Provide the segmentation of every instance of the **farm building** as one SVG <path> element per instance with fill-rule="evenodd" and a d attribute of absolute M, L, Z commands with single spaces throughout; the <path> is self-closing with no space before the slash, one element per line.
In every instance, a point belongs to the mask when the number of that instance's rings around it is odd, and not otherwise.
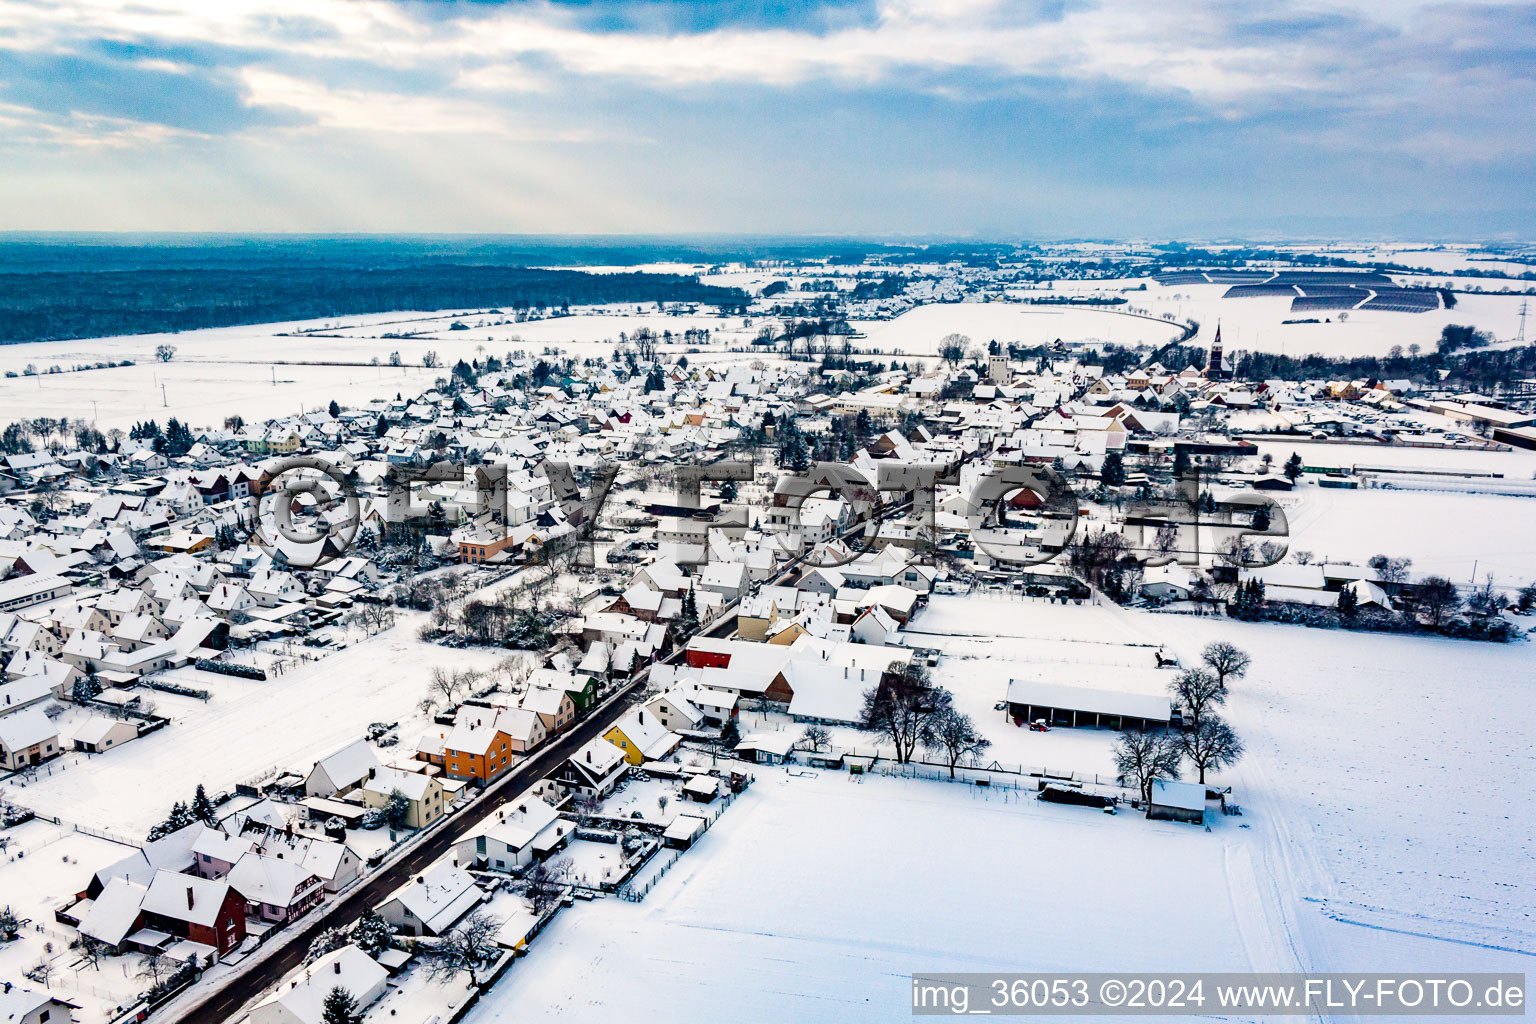
<path fill-rule="evenodd" d="M 1153 781 L 1151 801 L 1146 814 L 1151 819 L 1180 821 L 1194 824 L 1202 824 L 1204 819 L 1206 790 L 1203 784 L 1172 780 L 1158 779 Z"/>
<path fill-rule="evenodd" d="M 1136 685 L 1136 692 L 1078 685 L 1060 679 L 1054 668 L 1076 668 L 1072 666 L 1039 666 L 1039 670 L 1029 677 L 1010 680 L 1006 698 L 1009 715 L 1018 726 L 1041 720 L 1052 726 L 1089 726 L 1116 729 L 1140 729 L 1163 728 L 1175 723 L 1175 710 L 1165 688 L 1170 675 L 1154 670 L 1105 669 L 1105 680 Z"/>

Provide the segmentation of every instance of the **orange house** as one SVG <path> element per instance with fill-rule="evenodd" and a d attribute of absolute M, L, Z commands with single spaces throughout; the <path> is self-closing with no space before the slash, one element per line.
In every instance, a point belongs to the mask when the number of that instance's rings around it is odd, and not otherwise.
<path fill-rule="evenodd" d="M 497 538 L 482 531 L 459 540 L 459 558 L 462 563 L 479 564 L 507 549 L 516 547 L 516 542 L 510 534 Z"/>
<path fill-rule="evenodd" d="M 444 739 L 443 762 L 445 771 L 450 777 L 485 783 L 495 778 L 512 764 L 510 736 L 493 725 L 482 724 L 478 721 L 472 724 L 460 724 Z"/>

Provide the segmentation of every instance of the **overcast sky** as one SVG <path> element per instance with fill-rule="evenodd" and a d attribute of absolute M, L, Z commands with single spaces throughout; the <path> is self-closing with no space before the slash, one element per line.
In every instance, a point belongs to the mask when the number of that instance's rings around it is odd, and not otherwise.
<path fill-rule="evenodd" d="M 1059 237 L 1197 235 L 1252 231 L 1531 234 L 1536 176 L 1536 6 L 1376 0 L 1327 3 L 1122 0 L 839 0 L 466 3 L 416 0 L 0 0 L 0 229 L 514 232 L 736 232 Z"/>

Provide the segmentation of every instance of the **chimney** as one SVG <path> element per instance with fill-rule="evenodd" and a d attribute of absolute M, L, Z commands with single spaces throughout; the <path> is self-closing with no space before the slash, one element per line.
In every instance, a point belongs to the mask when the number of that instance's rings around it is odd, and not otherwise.
<path fill-rule="evenodd" d="M 340 975 L 342 970 L 340 960 L 338 959 L 333 962 L 333 974 Z"/>
<path fill-rule="evenodd" d="M 190 909 L 194 907 L 194 889 L 189 884 L 186 888 L 187 907 Z"/>

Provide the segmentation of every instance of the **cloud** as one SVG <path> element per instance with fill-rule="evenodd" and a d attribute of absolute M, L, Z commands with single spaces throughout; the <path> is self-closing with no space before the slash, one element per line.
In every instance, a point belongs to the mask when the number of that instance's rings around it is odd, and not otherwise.
<path fill-rule="evenodd" d="M 0 0 L 0 144 L 18 169 L 50 167 L 60 145 L 105 144 L 139 150 L 132 173 L 174 182 L 194 149 L 210 174 L 261 154 L 262 177 L 233 176 L 274 196 L 304 193 L 305 175 L 350 191 L 342 208 L 367 220 L 370 199 L 436 188 L 482 197 L 502 215 L 588 229 L 745 228 L 936 230 L 1094 221 L 1098 231 L 1160 212 L 1225 205 L 1284 213 L 1288 204 L 1345 211 L 1394 202 L 1430 209 L 1454 189 L 1509 208 L 1531 204 L 1518 182 L 1536 171 L 1536 137 L 1515 113 L 1536 108 L 1536 10 L 1525 4 L 1352 0 L 1197 0 L 1175 6 L 1132 0 L 720 0 L 449 2 L 438 0 L 167 0 L 129 6 L 118 0 Z M 315 170 L 315 146 L 369 150 L 373 165 Z M 540 200 L 501 204 L 496 189 L 510 177 Z M 382 198 L 373 228 L 405 215 Z M 390 193 L 353 176 L 366 171 L 395 185 Z"/>
<path fill-rule="evenodd" d="M 134 122 L 199 133 L 223 133 L 255 127 L 293 123 L 292 117 L 247 103 L 239 80 L 221 69 L 177 61 L 150 53 L 138 53 L 130 47 L 113 54 L 110 47 L 96 47 L 100 55 L 75 53 L 34 53 L 0 50 L 0 97 L 10 104 L 55 117 L 101 118 L 122 122 Z"/>

